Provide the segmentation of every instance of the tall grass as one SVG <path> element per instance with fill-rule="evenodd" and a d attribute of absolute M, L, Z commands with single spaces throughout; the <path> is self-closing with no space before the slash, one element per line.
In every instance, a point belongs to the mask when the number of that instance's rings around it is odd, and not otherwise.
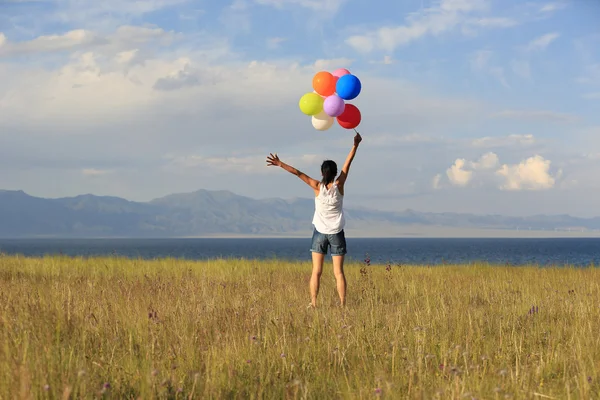
<path fill-rule="evenodd" d="M 0 257 L 0 399 L 27 398 L 267 398 L 388 398 L 491 399 L 600 398 L 600 269 L 486 266 L 347 266 L 348 298 L 346 310 L 340 309 L 330 264 L 323 273 L 319 309 L 308 309 L 310 264 L 278 261 L 224 260 L 198 262 L 170 259 L 147 261 L 119 258 Z"/>

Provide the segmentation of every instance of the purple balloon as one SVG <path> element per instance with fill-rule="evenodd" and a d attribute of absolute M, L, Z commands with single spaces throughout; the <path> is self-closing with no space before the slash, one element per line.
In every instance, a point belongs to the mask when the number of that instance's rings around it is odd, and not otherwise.
<path fill-rule="evenodd" d="M 345 103 L 343 99 L 334 93 L 333 95 L 327 97 L 324 102 L 323 107 L 324 112 L 328 115 L 332 117 L 336 117 L 340 115 L 344 112 L 345 108 Z"/>

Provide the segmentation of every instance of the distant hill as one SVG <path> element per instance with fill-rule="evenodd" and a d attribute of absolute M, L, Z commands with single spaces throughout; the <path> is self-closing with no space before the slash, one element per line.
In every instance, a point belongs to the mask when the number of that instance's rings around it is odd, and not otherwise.
<path fill-rule="evenodd" d="M 49 199 L 34 197 L 22 191 L 12 191 L 0 190 L 0 238 L 34 237 L 181 237 L 227 235 L 305 235 L 311 232 L 311 221 L 314 208 L 313 199 L 255 199 L 237 195 L 228 191 L 215 191 L 199 190 L 192 193 L 174 194 L 147 202 L 135 202 L 116 197 L 85 195 L 67 198 Z M 357 233 L 367 232 L 371 235 L 407 229 L 445 228 L 489 230 L 583 231 L 587 232 L 600 230 L 600 218 L 578 218 L 565 215 L 548 216 L 514 217 L 449 213 L 427 213 L 410 210 L 399 212 L 387 212 L 365 209 L 347 209 L 348 227 Z"/>

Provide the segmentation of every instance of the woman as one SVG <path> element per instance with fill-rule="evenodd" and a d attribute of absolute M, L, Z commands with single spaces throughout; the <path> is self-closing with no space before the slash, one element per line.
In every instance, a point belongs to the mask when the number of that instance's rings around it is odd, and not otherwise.
<path fill-rule="evenodd" d="M 278 166 L 297 176 L 313 189 L 315 196 L 315 211 L 312 222 L 314 227 L 311 247 L 313 267 L 310 283 L 311 306 L 316 308 L 321 275 L 325 256 L 330 247 L 332 257 L 334 273 L 341 306 L 344 307 L 346 302 L 346 281 L 343 269 L 344 258 L 347 251 L 344 230 L 345 220 L 343 210 L 344 187 L 350 167 L 362 138 L 357 131 L 354 140 L 354 144 L 347 158 L 339 176 L 337 176 L 337 166 L 335 162 L 330 160 L 325 160 L 321 166 L 322 179 L 320 182 L 308 176 L 302 172 L 282 162 L 277 155 L 270 154 L 267 158 L 267 166 Z"/>

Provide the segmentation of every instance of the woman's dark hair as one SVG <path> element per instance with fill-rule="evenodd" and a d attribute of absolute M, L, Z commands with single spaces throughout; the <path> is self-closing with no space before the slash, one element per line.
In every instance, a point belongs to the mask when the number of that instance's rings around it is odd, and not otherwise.
<path fill-rule="evenodd" d="M 321 183 L 326 186 L 330 183 L 332 183 L 337 175 L 337 165 L 334 161 L 330 160 L 327 160 L 322 163 L 321 168 L 322 175 L 323 177 Z"/>

